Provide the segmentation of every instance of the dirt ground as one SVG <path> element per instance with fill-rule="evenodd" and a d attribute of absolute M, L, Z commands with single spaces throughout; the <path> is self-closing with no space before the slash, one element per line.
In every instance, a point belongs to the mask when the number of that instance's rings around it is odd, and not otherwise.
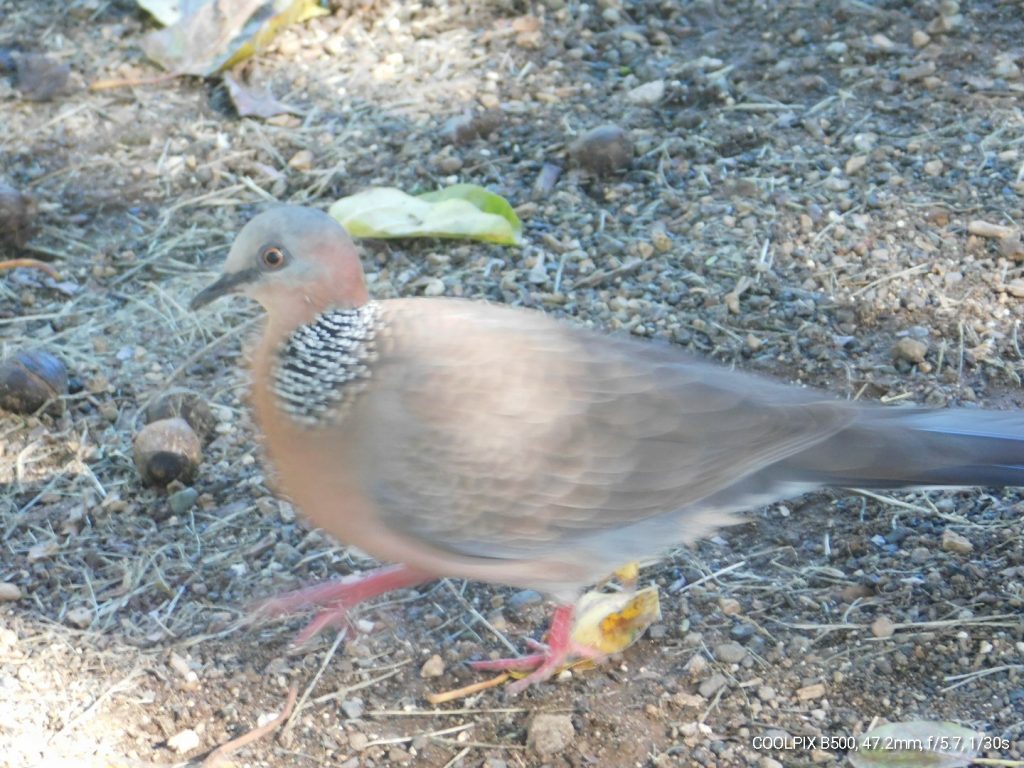
<path fill-rule="evenodd" d="M 987 734 L 990 758 L 1024 760 L 1024 537 L 1021 496 L 996 489 L 887 495 L 820 494 L 751 512 L 751 522 L 669 556 L 641 578 L 661 587 L 664 618 L 635 646 L 597 669 L 575 671 L 511 699 L 498 688 L 434 708 L 424 695 L 487 679 L 463 665 L 542 635 L 549 610 L 537 595 L 472 583 L 442 582 L 361 607 L 346 634 L 328 632 L 297 653 L 288 644 L 303 618 L 240 626 L 252 602 L 285 589 L 369 567 L 366 558 L 308 528 L 270 492 L 245 404 L 244 344 L 258 312 L 239 299 L 193 315 L 187 300 L 213 276 L 237 228 L 271 199 L 322 205 L 372 184 L 422 191 L 460 180 L 482 184 L 510 199 L 524 220 L 525 249 L 423 240 L 362 243 L 373 294 L 380 297 L 439 292 L 537 308 L 576 323 L 668 340 L 722 362 L 860 399 L 1019 409 L 1024 253 L 1014 235 L 1024 215 L 1024 5 L 1015 1 L 740 2 L 648 0 L 341 3 L 331 14 L 285 30 L 251 65 L 250 75 L 303 114 L 267 122 L 236 117 L 220 84 L 192 78 L 92 92 L 82 86 L 102 78 L 145 78 L 159 74 L 138 49 L 152 22 L 128 0 L 0 1 L 0 48 L 46 54 L 71 66 L 73 91 L 46 102 L 26 101 L 10 76 L 0 73 L 0 180 L 36 196 L 40 231 L 19 254 L 53 261 L 62 280 L 24 269 L 0 274 L 0 328 L 4 354 L 39 346 L 62 357 L 72 377 L 64 415 L 0 416 L 0 581 L 18 587 L 21 598 L 0 603 L 0 764 L 11 766 L 185 765 L 273 717 L 295 685 L 301 701 L 288 725 L 230 755 L 237 766 L 785 766 L 845 764 L 844 739 L 883 721 L 952 720 Z M 144 488 L 131 461 L 145 405 L 170 385 L 207 397 L 217 422 L 192 493 Z M 636 148 L 629 169 L 599 176 L 569 163 L 568 146 L 589 129 L 609 122 L 627 131 Z M 834 742 L 759 749 L 755 736 L 838 737 Z M 1009 228 L 999 239 L 980 222 Z"/>

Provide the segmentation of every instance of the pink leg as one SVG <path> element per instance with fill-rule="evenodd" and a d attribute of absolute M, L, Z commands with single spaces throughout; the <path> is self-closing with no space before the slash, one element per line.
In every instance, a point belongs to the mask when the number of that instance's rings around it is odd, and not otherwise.
<path fill-rule="evenodd" d="M 262 603 L 257 610 L 258 614 L 273 616 L 289 614 L 310 606 L 317 606 L 323 608 L 307 626 L 300 631 L 293 642 L 297 646 L 303 644 L 328 626 L 347 620 L 348 609 L 360 603 L 391 591 L 414 586 L 436 578 L 434 575 L 402 565 L 381 567 L 362 574 L 349 575 L 338 581 L 325 582 L 283 594 Z"/>
<path fill-rule="evenodd" d="M 574 605 L 561 605 L 555 608 L 545 645 L 528 639 L 527 645 L 536 652 L 520 658 L 501 659 L 493 661 L 482 661 L 470 662 L 470 666 L 479 670 L 492 670 L 525 672 L 531 670 L 529 675 L 509 685 L 507 689 L 513 695 L 521 692 L 531 685 L 547 680 L 567 664 L 577 658 L 598 660 L 604 656 L 591 648 L 577 644 L 571 638 L 574 619 Z"/>

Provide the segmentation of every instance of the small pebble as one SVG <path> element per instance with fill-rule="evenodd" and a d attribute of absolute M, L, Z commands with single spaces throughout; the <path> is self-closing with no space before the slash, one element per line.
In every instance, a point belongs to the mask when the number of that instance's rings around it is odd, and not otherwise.
<path fill-rule="evenodd" d="M 857 583 L 845 586 L 838 593 L 840 600 L 847 603 L 853 602 L 855 600 L 869 597 L 873 592 L 871 588 L 866 585 Z"/>
<path fill-rule="evenodd" d="M 420 670 L 420 677 L 426 679 L 441 677 L 444 673 L 445 669 L 444 663 L 440 655 L 434 654 L 423 664 Z"/>
<path fill-rule="evenodd" d="M 714 651 L 714 655 L 717 660 L 727 663 L 740 663 L 747 655 L 747 650 L 740 644 L 733 642 L 724 642 L 715 646 Z"/>
<path fill-rule="evenodd" d="M 839 58 L 846 54 L 848 50 L 847 44 L 841 41 L 836 41 L 828 44 L 826 47 L 826 52 L 830 57 Z"/>
<path fill-rule="evenodd" d="M 681 709 L 703 709 L 706 705 L 705 701 L 701 696 L 684 691 L 679 691 L 672 698 L 672 702 Z"/>
<path fill-rule="evenodd" d="M 944 169 L 944 165 L 942 161 L 938 159 L 934 159 L 925 163 L 923 167 L 926 174 L 933 177 L 941 174 Z"/>
<path fill-rule="evenodd" d="M 912 33 L 911 40 L 913 47 L 918 48 L 923 48 L 931 42 L 931 37 L 923 30 L 916 30 Z"/>
<path fill-rule="evenodd" d="M 198 674 L 191 667 L 188 661 L 183 657 L 176 653 L 172 652 L 168 660 L 168 666 L 188 684 L 192 684 L 198 682 Z"/>
<path fill-rule="evenodd" d="M 871 42 L 881 50 L 887 52 L 894 50 L 896 46 L 895 42 L 887 36 L 881 33 L 876 33 L 871 38 Z"/>
<path fill-rule="evenodd" d="M 364 712 L 364 701 L 360 698 L 353 698 L 342 701 L 341 708 L 346 718 L 354 720 L 361 718 Z"/>
<path fill-rule="evenodd" d="M 1002 78 L 1008 80 L 1017 80 L 1021 78 L 1021 70 L 1017 65 L 1014 58 L 1014 54 L 1000 53 L 995 56 L 995 61 L 992 70 L 993 77 Z"/>
<path fill-rule="evenodd" d="M 912 549 L 910 555 L 911 562 L 920 565 L 926 563 L 932 559 L 932 551 L 927 547 L 920 546 Z"/>
<path fill-rule="evenodd" d="M 730 637 L 734 640 L 743 643 L 747 642 L 755 635 L 756 631 L 750 624 L 744 623 L 737 623 L 732 626 L 729 632 Z"/>
<path fill-rule="evenodd" d="M 527 729 L 527 746 L 542 758 L 547 758 L 561 753 L 571 746 L 575 738 L 575 731 L 570 716 L 563 714 L 538 714 L 530 722 Z"/>
<path fill-rule="evenodd" d="M 703 655 L 697 654 L 692 657 L 686 665 L 686 669 L 691 679 L 695 680 L 703 676 L 703 673 L 708 666 L 708 662 Z"/>
<path fill-rule="evenodd" d="M 941 548 L 945 551 L 953 552 L 958 554 L 967 555 L 973 551 L 974 547 L 970 540 L 958 533 L 950 529 L 946 529 L 942 534 L 941 543 Z"/>
<path fill-rule="evenodd" d="M 93 621 L 93 614 L 92 610 L 86 607 L 71 608 L 66 614 L 65 617 L 67 623 L 78 628 L 83 629 L 87 628 Z"/>
<path fill-rule="evenodd" d="M 934 75 L 936 68 L 935 62 L 931 61 L 926 61 L 916 65 L 900 69 L 899 74 L 900 79 L 906 82 L 914 82 L 922 80 L 929 76 Z"/>
<path fill-rule="evenodd" d="M 370 741 L 369 737 L 365 734 L 357 731 L 349 735 L 349 746 L 357 752 L 361 752 L 366 748 Z"/>
<path fill-rule="evenodd" d="M 673 240 L 663 227 L 657 226 L 651 230 L 650 241 L 655 250 L 661 253 L 667 253 L 671 251 L 673 247 Z"/>
<path fill-rule="evenodd" d="M 733 598 L 724 597 L 719 600 L 719 608 L 724 615 L 737 615 L 741 613 L 742 607 L 739 601 Z"/>
<path fill-rule="evenodd" d="M 1024 298 L 1024 280 L 1013 280 L 1003 286 L 1005 291 L 1010 295 L 1016 298 Z"/>
<path fill-rule="evenodd" d="M 893 354 L 896 359 L 900 359 L 915 364 L 923 362 L 928 351 L 928 347 L 927 343 L 918 339 L 907 336 L 899 339 L 893 349 Z"/>
<path fill-rule="evenodd" d="M 710 699 L 713 695 L 726 685 L 728 681 L 724 675 L 716 673 L 709 678 L 703 681 L 698 687 L 698 693 L 706 699 Z"/>
<path fill-rule="evenodd" d="M 302 172 L 306 172 L 312 170 L 314 163 L 314 157 L 312 152 L 306 148 L 295 153 L 288 161 L 288 166 L 293 169 Z"/>
<path fill-rule="evenodd" d="M 499 108 L 478 113 L 468 112 L 452 117 L 445 122 L 442 132 L 451 143 L 458 144 L 466 144 L 476 139 L 488 136 L 500 127 L 504 121 L 504 114 Z"/>
<path fill-rule="evenodd" d="M 1019 232 L 1015 232 L 1014 234 L 1008 237 L 1000 238 L 997 241 L 997 246 L 1000 254 L 1005 257 L 1016 261 L 1020 261 L 1024 260 L 1024 242 Z"/>
<path fill-rule="evenodd" d="M 532 590 L 522 590 L 517 592 L 507 599 L 506 605 L 512 612 L 520 612 L 526 607 L 539 604 L 543 601 L 543 597 L 539 592 Z"/>
<path fill-rule="evenodd" d="M 191 751 L 200 746 L 200 739 L 197 733 L 192 729 L 186 729 L 167 739 L 167 747 L 179 754 L 183 754 Z"/>
<path fill-rule="evenodd" d="M 847 160 L 844 169 L 846 175 L 855 175 L 864 168 L 867 162 L 867 156 L 862 154 L 850 156 Z"/>
<path fill-rule="evenodd" d="M 171 494 L 168 498 L 168 504 L 173 514 L 178 515 L 183 515 L 192 509 L 199 496 L 198 491 L 191 487 L 187 487 Z"/>
<path fill-rule="evenodd" d="M 451 175 L 459 172 L 463 167 L 463 162 L 461 158 L 448 155 L 437 157 L 434 163 L 440 172 L 447 175 Z"/>
<path fill-rule="evenodd" d="M 880 616 L 874 620 L 871 626 L 871 631 L 874 637 L 885 639 L 892 637 L 895 632 L 895 624 L 886 616 Z"/>
<path fill-rule="evenodd" d="M 1000 239 L 1010 237 L 1017 233 L 1016 229 L 1012 227 L 995 224 L 984 220 L 971 220 L 967 226 L 968 233 L 974 235 L 987 238 Z"/>
<path fill-rule="evenodd" d="M 626 100 L 633 104 L 645 106 L 653 106 L 662 100 L 665 92 L 665 82 L 659 79 L 639 85 L 626 93 Z"/>
<path fill-rule="evenodd" d="M 20 600 L 22 596 L 22 592 L 18 585 L 11 582 L 0 582 L 0 602 Z"/>
<path fill-rule="evenodd" d="M 537 260 L 535 264 L 530 270 L 528 274 L 528 279 L 531 284 L 538 285 L 542 285 L 548 281 L 548 276 L 546 268 L 546 261 L 542 254 Z"/>
<path fill-rule="evenodd" d="M 424 283 L 423 292 L 423 296 L 434 297 L 443 295 L 445 292 L 445 286 L 443 281 L 438 278 L 431 278 Z"/>
<path fill-rule="evenodd" d="M 814 683 L 800 688 L 796 691 L 796 695 L 799 700 L 804 701 L 820 698 L 826 694 L 826 686 L 822 683 Z"/>
<path fill-rule="evenodd" d="M 471 111 L 451 117 L 445 122 L 442 128 L 442 134 L 451 142 L 457 144 L 462 144 L 467 143 L 479 137 L 479 133 L 476 129 L 474 122 L 474 115 Z"/>
<path fill-rule="evenodd" d="M 98 407 L 98 411 L 105 420 L 111 423 L 115 423 L 120 413 L 119 408 L 115 402 L 107 400 L 100 403 Z"/>
<path fill-rule="evenodd" d="M 534 182 L 533 189 L 533 196 L 538 199 L 543 199 L 548 197 L 554 189 L 562 172 L 562 168 L 554 164 L 545 162 L 543 165 Z"/>

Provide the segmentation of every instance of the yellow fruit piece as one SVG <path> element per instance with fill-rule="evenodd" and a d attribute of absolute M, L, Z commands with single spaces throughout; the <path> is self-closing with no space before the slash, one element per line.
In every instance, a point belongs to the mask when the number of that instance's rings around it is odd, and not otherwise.
<path fill-rule="evenodd" d="M 623 584 L 628 586 L 636 583 L 639 577 L 640 564 L 636 562 L 632 562 L 619 568 L 614 572 L 614 576 Z"/>
<path fill-rule="evenodd" d="M 586 646 L 607 655 L 619 652 L 627 648 L 637 640 L 650 625 L 661 619 L 659 594 L 656 586 L 651 586 L 632 593 L 610 593 L 589 592 L 583 595 L 576 604 L 576 615 L 571 637 L 575 643 Z"/>

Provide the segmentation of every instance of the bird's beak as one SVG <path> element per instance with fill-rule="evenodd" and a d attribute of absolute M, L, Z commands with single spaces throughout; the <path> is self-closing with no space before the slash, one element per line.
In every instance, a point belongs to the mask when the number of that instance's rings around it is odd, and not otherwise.
<path fill-rule="evenodd" d="M 255 270 L 243 270 L 238 272 L 223 273 L 220 278 L 197 294 L 190 303 L 190 310 L 196 310 L 210 303 L 221 296 L 236 292 L 245 284 L 253 280 Z"/>

